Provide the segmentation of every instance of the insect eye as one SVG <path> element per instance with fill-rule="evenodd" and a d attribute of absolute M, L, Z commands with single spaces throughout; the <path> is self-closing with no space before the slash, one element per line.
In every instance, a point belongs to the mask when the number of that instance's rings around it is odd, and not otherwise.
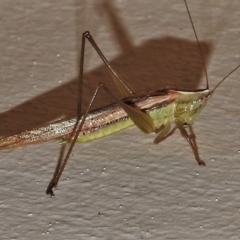
<path fill-rule="evenodd" d="M 206 97 L 205 95 L 201 95 L 199 98 L 200 103 L 201 102 L 205 101 Z"/>

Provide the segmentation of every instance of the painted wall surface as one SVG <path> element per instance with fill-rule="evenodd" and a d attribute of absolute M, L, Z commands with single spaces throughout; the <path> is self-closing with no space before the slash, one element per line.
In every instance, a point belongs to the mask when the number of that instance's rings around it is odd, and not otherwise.
<path fill-rule="evenodd" d="M 240 120 L 239 69 L 218 89 L 194 125 L 201 158 L 206 161 L 207 167 L 198 167 L 188 143 L 177 133 L 159 145 L 152 144 L 155 136 L 142 134 L 138 129 L 131 129 L 101 140 L 81 145 L 76 145 L 53 198 L 45 195 L 46 188 L 51 178 L 57 162 L 60 146 L 54 141 L 0 152 L 0 235 L 2 239 L 148 239 L 239 239 L 240 205 Z M 0 67 L 0 136 L 5 136 L 76 115 L 77 99 L 77 80 L 81 38 L 81 33 L 86 30 L 90 31 L 112 65 L 136 92 L 165 87 L 197 89 L 205 87 L 205 79 L 201 60 L 183 0 L 166 1 L 143 0 L 61 1 L 20 1 L 6 0 L 0 2 Z M 209 77 L 210 87 L 214 87 L 221 79 L 240 63 L 239 46 L 240 40 L 240 1 L 199 1 L 189 0 L 188 3 L 203 51 Z M 85 67 L 84 102 L 85 109 L 97 84 L 103 81 L 115 92 L 118 92 L 103 64 L 91 47 L 87 44 Z M 102 106 L 112 101 L 103 93 L 98 99 L 95 107 Z"/>

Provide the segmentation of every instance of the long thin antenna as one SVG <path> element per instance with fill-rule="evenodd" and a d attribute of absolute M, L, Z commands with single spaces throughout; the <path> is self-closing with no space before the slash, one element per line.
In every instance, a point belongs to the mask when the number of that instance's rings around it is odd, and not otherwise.
<path fill-rule="evenodd" d="M 205 74 L 207 83 L 206 89 L 209 89 L 209 84 L 207 72 L 206 67 L 204 60 L 203 54 L 201 48 L 197 35 L 192 19 L 190 13 L 186 0 L 184 0 L 185 4 L 189 17 L 191 23 L 195 36 L 195 37 L 197 41 L 198 46 L 200 54 L 201 54 L 202 64 L 203 62 L 204 70 Z"/>
<path fill-rule="evenodd" d="M 239 65 L 236 67 L 225 76 L 213 89 L 209 92 L 208 97 L 210 97 L 214 92 L 219 85 L 221 85 L 221 82 L 222 84 L 225 79 L 226 79 L 234 72 L 240 67 L 240 65 Z"/>

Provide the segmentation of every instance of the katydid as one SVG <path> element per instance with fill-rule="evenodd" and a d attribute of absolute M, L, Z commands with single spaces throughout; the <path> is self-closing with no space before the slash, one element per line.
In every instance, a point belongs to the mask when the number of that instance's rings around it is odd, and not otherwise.
<path fill-rule="evenodd" d="M 111 66 L 88 31 L 82 34 L 82 42 L 79 78 L 79 98 L 78 117 L 76 118 L 61 122 L 57 122 L 49 125 L 0 139 L 0 149 L 5 149 L 27 145 L 55 139 L 60 139 L 63 145 L 60 158 L 53 177 L 49 184 L 46 193 L 52 196 L 54 195 L 52 188 L 56 187 L 74 146 L 76 142 L 82 143 L 104 137 L 120 131 L 135 125 L 144 133 L 157 133 L 154 143 L 156 144 L 161 142 L 170 136 L 178 129 L 183 137 L 187 140 L 194 154 L 196 160 L 199 165 L 205 165 L 204 161 L 200 159 L 195 135 L 192 126 L 196 118 L 200 113 L 218 86 L 232 73 L 238 69 L 240 65 L 235 68 L 214 87 L 213 90 L 209 90 L 208 78 L 201 49 L 186 1 L 184 0 L 197 42 L 203 63 L 207 82 L 206 89 L 201 90 L 197 90 L 193 92 L 167 89 L 160 89 L 146 92 L 139 95 L 135 94 L 120 76 Z M 85 113 L 81 115 L 81 107 L 82 87 L 85 45 L 86 38 L 88 40 L 101 58 L 123 94 L 125 98 L 119 99 L 111 92 L 105 84 L 99 83 Z M 90 111 L 92 105 L 100 89 L 102 89 L 115 100 L 115 103 Z M 64 152 L 66 144 L 70 144 L 66 154 Z"/>

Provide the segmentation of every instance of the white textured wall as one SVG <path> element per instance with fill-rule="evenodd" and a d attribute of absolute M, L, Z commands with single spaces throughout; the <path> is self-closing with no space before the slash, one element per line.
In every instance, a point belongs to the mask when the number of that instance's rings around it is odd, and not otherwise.
<path fill-rule="evenodd" d="M 178 133 L 156 147 L 152 142 L 155 136 L 146 136 L 136 129 L 126 131 L 110 137 L 84 145 L 76 145 L 53 199 L 44 194 L 55 167 L 59 150 L 58 143 L 51 142 L 0 152 L 0 239 L 161 239 L 239 239 L 240 205 L 240 149 L 239 142 L 240 132 L 239 113 L 240 109 L 239 80 L 239 69 L 218 90 L 196 122 L 195 127 L 201 157 L 206 161 L 207 167 L 199 167 L 196 163 L 189 147 Z M 81 33 L 85 30 L 90 30 L 101 48 L 111 62 L 136 91 L 168 86 L 197 88 L 204 85 L 203 69 L 199 59 L 195 41 L 183 1 L 147 1 L 135 0 L 111 1 L 111 6 L 99 1 L 20 1 L 6 0 L 0 2 L 0 68 L 0 135 L 2 136 L 48 123 L 57 119 L 74 115 L 76 106 L 76 86 L 77 66 Z M 189 0 L 189 6 L 198 35 L 204 50 L 211 87 L 215 86 L 227 73 L 240 63 L 239 50 L 240 30 L 239 26 L 240 12 L 240 1 L 197 1 Z M 86 72 L 85 107 L 97 82 L 105 81 L 112 86 L 110 77 L 106 74 L 103 65 L 94 52 L 87 48 Z M 104 95 L 98 101 L 97 107 L 108 102 L 108 98 Z"/>

